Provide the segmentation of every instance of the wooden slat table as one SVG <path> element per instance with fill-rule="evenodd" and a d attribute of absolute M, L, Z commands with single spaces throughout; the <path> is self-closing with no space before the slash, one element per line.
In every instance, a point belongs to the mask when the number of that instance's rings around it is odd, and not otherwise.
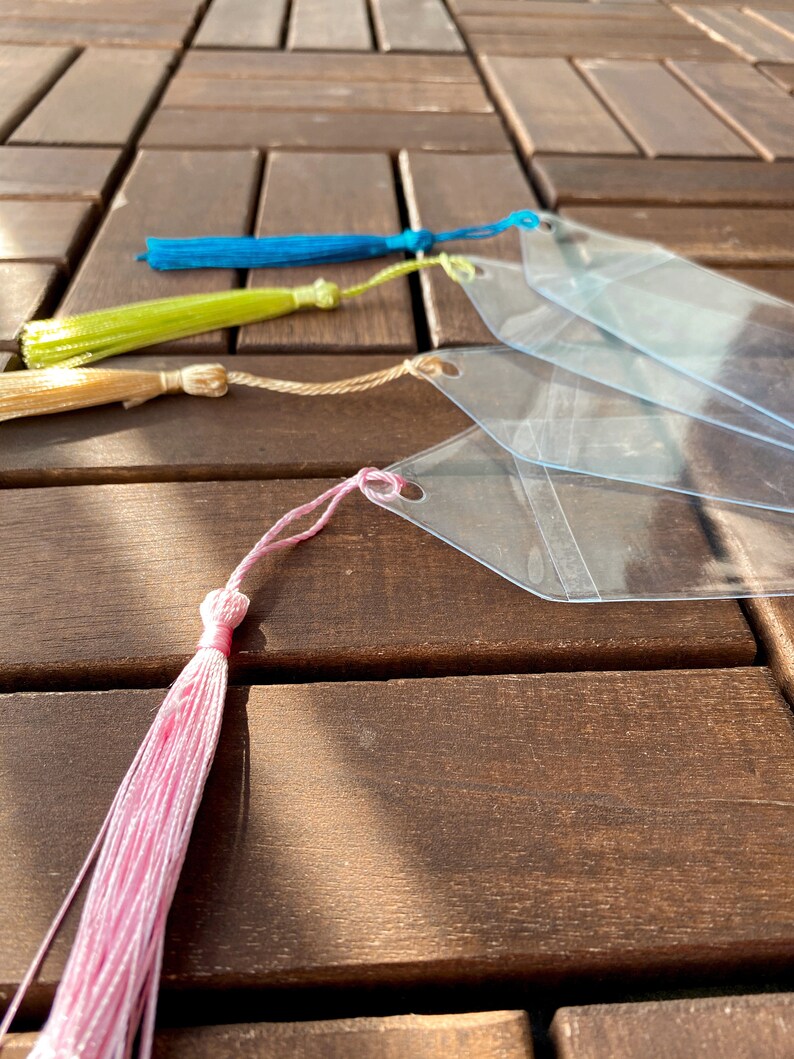
<path fill-rule="evenodd" d="M 269 560 L 250 578 L 251 612 L 235 639 L 225 725 L 168 928 L 157 1059 L 272 1055 L 278 1059 L 605 1059 L 785 1056 L 791 1034 L 794 604 L 790 599 L 568 605 L 542 601 L 362 498 L 347 500 L 320 538 Z M 538 206 L 616 233 L 652 239 L 779 297 L 794 299 L 794 30 L 791 0 L 729 6 L 722 0 L 343 0 L 0 0 L 0 372 L 18 369 L 18 333 L 26 321 L 165 295 L 311 282 L 318 274 L 345 286 L 399 258 L 307 269 L 156 273 L 136 258 L 148 237 L 457 228 Z M 196 644 L 200 602 L 277 516 L 364 465 L 385 466 L 464 430 L 469 420 L 429 382 L 409 377 L 364 394 L 308 399 L 233 386 L 223 399 L 166 396 L 129 411 L 113 406 L 0 424 L 0 540 L 6 561 L 0 593 L 0 1004 L 8 1001 L 87 848 L 154 710 Z M 334 313 L 309 313 L 171 343 L 116 360 L 115 365 L 166 371 L 207 360 L 266 376 L 321 382 L 388 367 L 420 351 L 494 341 L 463 292 L 436 269 L 380 288 Z M 26 1057 L 64 967 L 73 921 L 48 956 L 7 1054 Z M 447 244 L 445 250 L 518 260 L 518 236 L 510 231 L 481 244 Z M 663 528 L 669 554 L 707 532 L 695 515 Z M 730 549 L 731 520 L 709 528 Z"/>

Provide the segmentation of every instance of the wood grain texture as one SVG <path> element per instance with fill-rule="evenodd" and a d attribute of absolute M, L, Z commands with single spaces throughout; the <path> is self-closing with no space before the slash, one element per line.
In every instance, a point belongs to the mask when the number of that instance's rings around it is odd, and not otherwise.
<path fill-rule="evenodd" d="M 729 996 L 679 1000 L 564 1008 L 556 1013 L 550 1032 L 559 1059 L 677 1059 L 702 1059 L 720 1055 L 728 1059 L 789 1059 L 794 1031 L 794 997 L 790 993 L 746 996 Z"/>
<path fill-rule="evenodd" d="M 722 63 L 672 62 L 670 67 L 694 93 L 714 109 L 721 118 L 747 140 L 767 160 L 794 157 L 794 100 L 784 90 L 773 84 L 761 73 L 744 63 Z"/>
<path fill-rule="evenodd" d="M 762 71 L 769 79 L 790 93 L 794 93 L 794 63 L 786 64 L 776 64 L 759 64 L 758 69 Z"/>
<path fill-rule="evenodd" d="M 771 26 L 774 30 L 782 32 L 786 36 L 794 39 L 794 12 L 790 9 L 786 10 L 755 8 L 743 8 L 747 15 L 758 20 L 764 25 Z"/>
<path fill-rule="evenodd" d="M 353 56 L 328 53 L 307 54 L 284 52 L 269 54 L 252 51 L 191 51 L 186 54 L 180 69 L 180 76 L 255 78 L 270 80 L 297 80 L 340 81 L 361 80 L 369 82 L 390 82 L 480 83 L 472 61 L 466 56 L 441 55 L 437 56 L 357 53 Z"/>
<path fill-rule="evenodd" d="M 747 600 L 746 605 L 748 615 L 768 657 L 770 666 L 780 687 L 790 703 L 794 703 L 794 600 L 788 597 L 770 597 Z"/>
<path fill-rule="evenodd" d="M 62 144 L 123 147 L 133 140 L 152 107 L 166 79 L 173 56 L 165 49 L 153 50 L 90 48 L 85 50 L 54 87 L 13 134 L 10 142 L 20 144 Z"/>
<path fill-rule="evenodd" d="M 676 5 L 675 9 L 694 24 L 700 27 L 714 40 L 724 44 L 750 62 L 762 60 L 773 61 L 789 61 L 794 59 L 794 39 L 770 25 L 730 6 L 716 8 L 685 5 Z"/>
<path fill-rule="evenodd" d="M 644 239 L 664 245 L 678 253 L 708 265 L 738 266 L 743 265 L 794 266 L 794 212 L 782 209 L 757 209 L 742 211 L 725 208 L 702 209 L 695 207 L 648 208 L 606 207 L 570 207 L 561 211 L 563 215 L 591 227 Z"/>
<path fill-rule="evenodd" d="M 332 5 L 323 0 L 293 0 L 287 37 L 287 47 L 292 50 L 369 51 L 373 46 L 366 0 L 335 0 Z"/>
<path fill-rule="evenodd" d="M 785 162 L 770 165 L 766 162 L 673 159 L 667 160 L 589 158 L 590 157 L 563 156 L 535 156 L 532 163 L 532 175 L 545 203 L 554 208 L 571 204 L 586 204 L 743 206 L 794 207 L 794 164 Z"/>
<path fill-rule="evenodd" d="M 76 54 L 75 49 L 60 47 L 43 47 L 27 48 L 3 44 L 0 48 L 0 139 L 5 139 L 12 130 L 39 101 L 73 60 Z"/>
<path fill-rule="evenodd" d="M 197 48 L 279 48 L 287 10 L 287 0 L 213 0 L 192 43 Z"/>
<path fill-rule="evenodd" d="M 53 307 L 59 284 L 58 269 L 52 265 L 23 263 L 1 263 L 0 268 L 0 287 L 2 294 L 0 301 L 0 350 L 16 351 L 18 347 L 18 335 L 22 326 L 32 318 L 47 315 Z M 4 437 L 4 449 L 10 444 L 10 439 Z"/>
<path fill-rule="evenodd" d="M 327 111 L 387 113 L 391 112 L 490 113 L 494 109 L 481 85 L 465 83 L 420 82 L 395 85 L 387 82 L 297 80 L 225 79 L 177 75 L 168 87 L 162 102 L 165 107 L 200 107 L 206 109 L 259 109 L 273 111 L 307 110 L 315 113 Z"/>
<path fill-rule="evenodd" d="M 0 20 L 0 43 L 31 45 L 108 46 L 175 49 L 181 47 L 190 27 L 180 22 L 161 23 L 77 21 L 55 21 L 36 19 L 15 18 Z"/>
<path fill-rule="evenodd" d="M 261 1059 L 364 1059 L 528 1059 L 532 1059 L 533 1052 L 527 1014 L 519 1011 L 490 1011 L 475 1014 L 375 1017 L 289 1023 L 257 1023 L 162 1030 L 155 1036 L 154 1059 Z M 36 1039 L 36 1034 L 14 1034 L 5 1045 L 6 1059 L 26 1059 Z"/>
<path fill-rule="evenodd" d="M 236 285 L 236 274 L 228 270 L 210 270 L 158 273 L 134 257 L 145 249 L 146 236 L 240 235 L 249 233 L 253 201 L 260 165 L 257 154 L 242 151 L 222 154 L 215 152 L 142 152 L 134 162 L 58 311 L 63 316 L 154 298 L 230 289 Z M 170 343 L 168 348 L 218 354 L 228 352 L 228 336 L 223 332 L 214 332 Z"/>
<path fill-rule="evenodd" d="M 0 486 L 75 484 L 120 481 L 252 479 L 350 476 L 366 464 L 385 466 L 438 443 L 468 427 L 470 421 L 431 385 L 409 377 L 376 390 L 355 395 L 303 398 L 234 386 L 224 398 L 210 401 L 184 396 L 161 398 L 126 412 L 119 404 L 61 415 L 4 422 L 0 450 Z M 222 360 L 228 367 L 261 375 L 305 381 L 330 381 L 394 365 L 394 356 L 363 355 L 239 356 Z M 197 361 L 195 357 L 163 357 L 153 354 L 116 358 L 107 365 L 167 371 Z M 14 334 L 15 324 L 0 317 L 3 335 Z M 5 266 L 9 269 L 37 269 L 41 266 Z M 23 308 L 16 297 L 17 318 Z"/>
<path fill-rule="evenodd" d="M 619 2 L 612 0 L 602 3 L 579 2 L 575 0 L 482 0 L 450 0 L 449 7 L 458 16 L 482 15 L 497 16 L 516 16 L 532 19 L 554 17 L 568 18 L 577 22 L 588 22 L 602 18 L 610 20 L 621 17 L 632 21 L 643 20 L 657 21 L 668 16 L 667 10 L 655 1 L 638 3 L 634 0 Z"/>
<path fill-rule="evenodd" d="M 755 157 L 755 152 L 678 82 L 671 73 L 656 63 L 593 59 L 578 61 L 578 68 L 648 157 Z"/>
<path fill-rule="evenodd" d="M 46 21 L 64 21 L 135 22 L 148 23 L 185 21 L 186 25 L 192 22 L 203 5 L 203 0 L 166 0 L 143 3 L 136 0 L 0 0 L 0 19 L 12 18 L 40 19 Z"/>
<path fill-rule="evenodd" d="M 569 64 L 562 59 L 526 59 L 488 54 L 482 61 L 484 74 L 524 153 L 529 156 L 538 151 L 582 154 L 635 155 L 638 150 L 590 89 Z"/>
<path fill-rule="evenodd" d="M 758 268 L 754 269 L 729 269 L 726 274 L 741 282 L 764 291 L 784 300 L 794 303 L 794 268 L 788 269 L 775 269 Z"/>
<path fill-rule="evenodd" d="M 464 156 L 405 152 L 400 157 L 401 174 L 412 227 L 424 226 L 437 231 L 460 226 L 482 224 L 485 219 L 499 218 L 517 209 L 537 205 L 533 193 L 514 156 L 489 156 L 473 159 Z M 446 276 L 425 273 L 420 276 L 430 339 L 434 347 L 493 343 L 494 339 L 462 290 L 449 282 Z M 508 231 L 497 237 L 478 244 L 467 242 L 445 244 L 450 251 L 471 252 L 473 247 L 484 255 L 511 260 L 520 260 L 520 245 L 515 231 Z"/>
<path fill-rule="evenodd" d="M 164 969 L 164 989 L 204 989 L 480 983 L 486 978 L 550 984 L 585 976 L 674 974 L 679 985 L 698 973 L 769 971 L 787 964 L 792 944 L 790 905 L 793 745 L 790 713 L 764 669 L 692 672 L 555 674 L 256 687 L 230 690 L 221 738 L 169 922 Z M 156 690 L 77 694 L 20 694 L 2 699 L 3 749 L 1 893 L 8 912 L 0 919 L 0 983 L 4 996 L 18 979 L 86 850 L 163 693 Z M 57 980 L 74 926 L 70 922 L 46 962 L 32 1001 L 41 1002 Z"/>
<path fill-rule="evenodd" d="M 643 34 L 633 37 L 616 32 L 611 35 L 576 30 L 574 26 L 564 35 L 536 36 L 531 33 L 467 33 L 467 40 L 471 49 L 479 56 L 510 56 L 530 58 L 586 58 L 656 60 L 669 58 L 717 62 L 734 60 L 736 55 L 725 46 L 704 37 L 700 39 L 676 36 L 656 35 L 652 37 Z"/>
<path fill-rule="evenodd" d="M 742 664 L 753 659 L 756 646 L 734 602 L 560 606 L 532 596 L 410 524 L 361 500 L 348 503 L 335 517 L 332 528 L 310 545 L 270 563 L 247 583 L 254 601 L 232 665 L 236 678 L 253 673 L 375 675 L 417 674 L 589 667 Z M 6 547 L 25 550 L 26 562 L 7 570 L 1 589 L 0 680 L 3 686 L 49 686 L 166 683 L 177 674 L 194 645 L 198 603 L 214 584 L 223 584 L 241 556 L 280 515 L 328 488 L 329 480 L 122 485 L 10 490 L 4 493 Z M 696 522 L 683 520 L 674 530 L 683 540 L 702 534 Z M 406 571 L 416 571 L 421 589 L 408 583 Z"/>
<path fill-rule="evenodd" d="M 634 21 L 621 11 L 610 17 L 603 12 L 595 18 L 579 17 L 574 24 L 569 17 L 537 15 L 531 18 L 490 14 L 471 16 L 461 19 L 461 25 L 469 35 L 513 35 L 520 37 L 562 38 L 570 34 L 592 34 L 604 38 L 676 38 L 698 41 L 702 41 L 702 35 L 698 29 L 660 5 L 655 9 L 645 9 L 655 11 L 655 17 Z"/>
<path fill-rule="evenodd" d="M 0 261 L 35 261 L 53 264 L 63 271 L 68 271 L 82 250 L 95 220 L 92 204 L 83 202 L 31 201 L 2 200 L 0 204 Z"/>
<path fill-rule="evenodd" d="M 378 44 L 382 51 L 413 51 L 439 53 L 462 52 L 466 49 L 459 33 L 442 0 L 374 0 L 372 11 L 373 22 Z"/>
<path fill-rule="evenodd" d="M 384 154 L 296 154 L 273 152 L 268 160 L 256 232 L 261 235 L 289 234 L 295 232 L 373 232 L 386 235 L 401 231 L 401 227 L 390 159 Z M 348 302 L 333 312 L 300 313 L 240 329 L 237 346 L 240 352 L 295 351 L 383 352 L 387 351 L 409 353 L 416 351 L 416 338 L 408 279 L 397 279 Z M 387 258 L 343 264 L 251 271 L 248 281 L 250 286 L 290 286 L 311 283 L 320 274 L 344 288 L 359 283 L 400 257 L 394 254 Z"/>
<path fill-rule="evenodd" d="M 116 172 L 121 156 L 118 150 L 101 148 L 35 147 L 1 146 L 0 151 L 0 199 L 40 199 L 90 201 L 100 204 L 106 199 L 108 187 Z"/>
<path fill-rule="evenodd" d="M 167 108 L 155 114 L 141 141 L 145 147 L 197 148 L 218 148 L 241 147 L 325 151 L 382 151 L 395 153 L 401 148 L 468 151 L 481 153 L 511 150 L 497 114 L 449 114 L 427 113 L 351 114 L 327 113 L 319 122 L 314 114 L 301 112 L 269 113 L 266 118 L 254 112 L 197 111 L 183 108 Z"/>

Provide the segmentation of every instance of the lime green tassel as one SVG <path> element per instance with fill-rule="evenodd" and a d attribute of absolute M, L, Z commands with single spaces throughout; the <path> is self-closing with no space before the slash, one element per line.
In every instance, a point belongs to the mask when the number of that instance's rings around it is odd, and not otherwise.
<path fill-rule="evenodd" d="M 279 317 L 306 308 L 334 309 L 344 300 L 356 297 L 389 280 L 426 268 L 441 266 L 454 281 L 460 282 L 473 276 L 473 267 L 468 260 L 442 254 L 437 257 L 403 262 L 380 271 L 364 283 L 345 289 L 321 279 L 310 285 L 291 288 L 236 290 L 212 294 L 159 299 L 66 318 L 31 322 L 24 328 L 21 338 L 22 357 L 29 368 L 45 368 L 56 366 L 75 368 L 118 354 L 216 329 L 237 326 Z"/>

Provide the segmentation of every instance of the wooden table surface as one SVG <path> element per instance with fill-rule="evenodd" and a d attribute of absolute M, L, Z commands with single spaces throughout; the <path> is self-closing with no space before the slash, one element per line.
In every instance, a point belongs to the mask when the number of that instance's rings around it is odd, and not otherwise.
<path fill-rule="evenodd" d="M 250 580 L 251 611 L 235 642 L 225 726 L 168 929 L 157 1057 L 565 1059 L 777 1059 L 794 1056 L 794 742 L 789 703 L 794 692 L 794 604 L 790 599 L 565 606 L 541 601 L 362 499 L 350 500 L 320 539 L 264 564 Z M 317 270 L 157 273 L 133 259 L 149 236 L 458 227 L 538 204 L 609 231 L 650 238 L 783 298 L 794 298 L 794 1 L 535 0 L 0 0 L 0 369 L 14 369 L 18 330 L 27 319 L 173 294 L 312 280 Z M 200 602 L 274 518 L 364 464 L 386 465 L 461 431 L 468 421 L 433 388 L 411 378 L 367 394 L 311 400 L 243 390 L 210 404 L 177 396 L 0 426 L 0 544 L 5 562 L 0 597 L 0 1008 L 9 999 L 84 853 L 164 690 L 192 652 Z M 168 368 L 207 358 L 257 373 L 317 381 L 381 368 L 420 350 L 490 341 L 462 292 L 433 274 L 394 282 L 338 314 L 315 313 L 174 342 L 115 363 Z M 57 984 L 75 924 L 70 923 L 48 957 L 7 1053 L 26 1056 Z M 371 262 L 323 267 L 326 278 L 353 284 L 374 270 Z M 517 237 L 505 233 L 486 252 L 515 260 Z"/>

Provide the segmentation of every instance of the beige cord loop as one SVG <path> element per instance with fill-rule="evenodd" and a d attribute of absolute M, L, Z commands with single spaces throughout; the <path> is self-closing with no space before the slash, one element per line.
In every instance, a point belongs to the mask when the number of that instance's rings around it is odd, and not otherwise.
<path fill-rule="evenodd" d="M 232 370 L 227 373 L 227 379 L 230 384 L 235 384 L 284 393 L 306 396 L 323 396 L 362 392 L 378 387 L 407 375 L 423 378 L 441 371 L 441 362 L 436 355 L 421 355 L 402 362 L 392 367 L 350 378 L 328 382 L 312 383 L 263 377 Z"/>

